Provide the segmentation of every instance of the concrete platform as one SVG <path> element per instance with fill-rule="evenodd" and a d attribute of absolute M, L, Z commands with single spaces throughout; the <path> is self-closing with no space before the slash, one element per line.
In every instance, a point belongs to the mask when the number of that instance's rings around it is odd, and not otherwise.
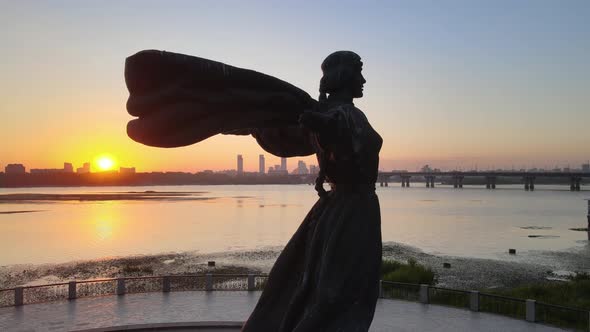
<path fill-rule="evenodd" d="M 107 296 L 12 307 L 0 308 L 0 331 L 98 331 L 105 330 L 109 327 L 117 327 L 121 330 L 132 327 L 142 327 L 141 331 L 171 331 L 175 323 L 182 323 L 172 331 L 239 331 L 238 324 L 246 319 L 258 300 L 259 292 L 232 291 L 194 292 L 186 292 L 129 294 L 122 296 Z M 506 331 L 563 331 L 556 328 L 486 313 L 476 313 L 466 310 L 434 305 L 425 305 L 418 303 L 394 300 L 382 299 L 378 303 L 371 331 Z M 211 329 L 207 322 L 222 322 L 227 325 L 219 329 Z M 200 322 L 201 326 L 194 326 L 195 322 Z"/>

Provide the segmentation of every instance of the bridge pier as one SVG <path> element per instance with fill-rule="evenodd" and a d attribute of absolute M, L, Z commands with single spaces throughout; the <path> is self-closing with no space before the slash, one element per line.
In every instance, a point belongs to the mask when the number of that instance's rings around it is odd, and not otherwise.
<path fill-rule="evenodd" d="M 403 187 L 410 187 L 410 176 L 401 176 L 402 186 Z"/>
<path fill-rule="evenodd" d="M 435 177 L 433 176 L 425 176 L 426 183 L 426 187 L 434 188 L 434 181 Z"/>
<path fill-rule="evenodd" d="M 580 191 L 581 187 L 580 188 L 580 183 L 582 180 L 582 178 L 579 178 L 577 177 L 572 179 L 572 183 L 573 187 L 572 191 Z"/>
<path fill-rule="evenodd" d="M 463 188 L 463 182 L 465 176 L 481 178 L 485 178 L 485 185 L 487 189 L 496 189 L 498 182 L 498 177 L 517 178 L 522 179 L 525 191 L 534 191 L 536 177 L 562 179 L 566 181 L 565 185 L 569 185 L 570 191 L 582 191 L 582 181 L 590 177 L 590 173 L 577 172 L 559 172 L 555 171 L 551 172 L 501 171 L 472 171 L 464 172 L 460 171 L 440 172 L 421 172 L 399 171 L 394 171 L 390 172 L 380 172 L 378 175 L 378 182 L 383 187 L 389 187 L 388 179 L 393 177 L 401 179 L 401 185 L 404 189 L 410 187 L 410 179 L 413 175 L 418 178 L 420 183 L 422 177 L 425 181 L 425 187 L 430 188 L 435 188 L 434 182 L 437 176 L 447 179 L 454 188 Z"/>
<path fill-rule="evenodd" d="M 534 181 L 535 177 L 533 176 L 526 176 L 524 177 L 525 185 L 525 191 L 534 191 Z"/>
<path fill-rule="evenodd" d="M 465 177 L 458 175 L 454 175 L 453 178 L 453 187 L 456 188 L 462 188 L 463 186 L 463 178 Z"/>
<path fill-rule="evenodd" d="M 496 176 L 486 176 L 486 189 L 495 189 L 496 187 Z"/>

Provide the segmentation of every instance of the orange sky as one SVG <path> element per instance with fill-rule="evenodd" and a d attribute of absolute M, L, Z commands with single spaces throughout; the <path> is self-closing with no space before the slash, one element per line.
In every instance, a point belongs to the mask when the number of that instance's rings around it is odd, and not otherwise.
<path fill-rule="evenodd" d="M 9 163 L 24 163 L 28 168 L 61 168 L 64 162 L 73 162 L 76 168 L 104 153 L 114 156 L 119 166 L 135 166 L 140 171 L 188 171 L 233 169 L 237 153 L 244 154 L 246 171 L 257 171 L 259 154 L 263 152 L 250 137 L 219 136 L 189 147 L 170 149 L 151 148 L 135 143 L 126 136 L 125 125 L 130 118 L 125 109 L 127 93 L 123 80 L 124 58 L 142 49 L 157 48 L 209 58 L 273 75 L 292 83 L 316 97 L 320 72 L 319 65 L 325 56 L 335 50 L 350 49 L 360 54 L 364 60 L 365 97 L 355 104 L 365 112 L 373 126 L 384 138 L 380 169 L 416 169 L 425 164 L 445 169 L 505 167 L 577 167 L 590 158 L 589 104 L 590 66 L 586 55 L 590 53 L 587 19 L 590 7 L 581 3 L 579 7 L 547 3 L 543 5 L 520 3 L 511 8 L 462 5 L 455 8 L 451 5 L 422 7 L 415 5 L 351 5 L 340 8 L 309 3 L 294 5 L 235 4 L 230 8 L 212 3 L 174 3 L 165 6 L 154 3 L 138 8 L 137 3 L 71 2 L 5 2 L 0 5 L 2 51 L 0 55 L 0 168 Z M 278 163 L 278 159 L 265 153 L 267 167 Z M 291 160 L 288 168 L 295 168 L 297 160 Z"/>

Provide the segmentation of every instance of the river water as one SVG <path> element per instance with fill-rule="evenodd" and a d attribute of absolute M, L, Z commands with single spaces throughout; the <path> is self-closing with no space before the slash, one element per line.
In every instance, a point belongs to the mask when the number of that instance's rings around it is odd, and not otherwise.
<path fill-rule="evenodd" d="M 0 194 L 25 193 L 77 194 L 84 193 L 118 193 L 152 191 L 163 192 L 185 192 L 191 195 L 152 201 L 131 199 L 88 201 L 0 201 L 0 265 L 54 263 L 119 256 L 193 251 L 203 253 L 250 250 L 284 246 L 318 197 L 310 185 L 260 185 L 228 186 L 187 186 L 0 189 Z M 467 187 L 459 190 L 443 186 L 428 189 L 417 185 L 403 189 L 398 184 L 377 189 L 381 205 L 383 242 L 391 241 L 412 246 L 431 254 L 509 260 L 508 248 L 515 248 L 518 252 L 543 251 L 568 251 L 588 247 L 588 233 L 569 230 L 586 226 L 587 203 L 583 200 L 590 197 L 590 191 L 570 192 L 563 186 L 538 186 L 535 192 L 525 192 L 521 186 L 504 186 L 495 190 L 487 190 L 480 187 Z M 12 213 L 7 212 L 36 210 L 36 212 Z"/>

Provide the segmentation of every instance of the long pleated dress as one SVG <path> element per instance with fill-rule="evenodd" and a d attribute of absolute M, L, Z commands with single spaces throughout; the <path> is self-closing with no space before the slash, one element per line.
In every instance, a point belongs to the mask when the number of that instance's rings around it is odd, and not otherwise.
<path fill-rule="evenodd" d="M 379 290 L 378 284 L 382 250 L 379 202 L 375 190 L 382 139 L 370 125 L 362 112 L 351 104 L 330 104 L 325 114 L 329 119 L 329 125 L 311 134 L 309 138 L 315 149 L 321 171 L 332 187 L 330 191 L 322 193 L 278 258 L 270 273 L 258 303 L 242 330 L 246 332 L 257 331 L 352 331 L 367 331 L 372 321 Z M 259 144 L 265 139 L 258 136 Z"/>

